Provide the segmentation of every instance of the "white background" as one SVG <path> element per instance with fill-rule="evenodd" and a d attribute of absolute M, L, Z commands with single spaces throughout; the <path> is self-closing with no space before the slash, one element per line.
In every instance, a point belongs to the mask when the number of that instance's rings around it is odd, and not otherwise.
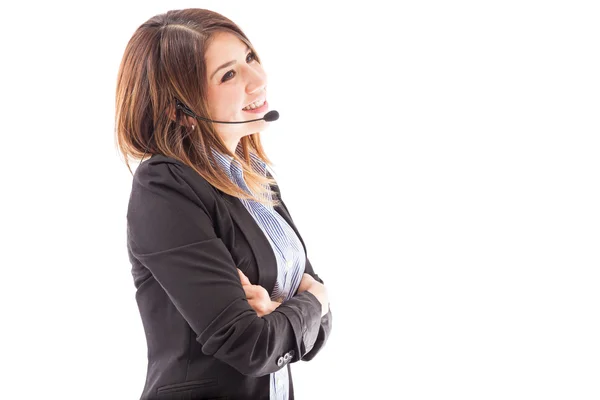
<path fill-rule="evenodd" d="M 139 399 L 146 373 L 146 347 L 126 251 L 126 210 L 132 179 L 114 144 L 114 104 L 117 71 L 125 46 L 136 28 L 152 16 L 174 8 L 201 7 L 220 12 L 239 24 L 259 51 L 269 79 L 269 103 L 282 115 L 262 136 L 286 202 L 305 241 L 312 264 L 329 289 L 334 326 L 328 344 L 312 362 L 292 364 L 297 399 L 600 399 L 599 189 L 600 15 L 593 1 L 518 1 L 325 2 L 234 1 L 54 2 L 32 2 L 3 9 L 1 81 L 2 98 L 1 316 L 1 398 Z"/>

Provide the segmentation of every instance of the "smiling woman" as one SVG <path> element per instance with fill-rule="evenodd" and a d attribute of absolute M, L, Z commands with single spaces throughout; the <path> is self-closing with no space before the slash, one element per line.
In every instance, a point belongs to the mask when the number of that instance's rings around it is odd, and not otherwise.
<path fill-rule="evenodd" d="M 148 350 L 147 376 L 141 399 L 294 399 L 290 364 L 300 360 L 309 361 L 322 349 L 329 337 L 332 320 L 327 291 L 308 259 L 306 246 L 283 200 L 277 183 L 268 169 L 270 164 L 261 145 L 259 132 L 267 127 L 269 118 L 254 120 L 266 114 L 269 106 L 266 97 L 266 74 L 253 46 L 236 24 L 219 14 L 203 9 L 172 10 L 153 17 L 138 28 L 126 47 L 118 76 L 116 102 L 116 128 L 117 142 L 129 168 L 128 158 L 141 160 L 134 174 L 127 214 L 127 248 Z M 243 124 L 222 124 L 214 121 L 250 121 Z M 147 161 L 142 160 L 147 150 L 152 156 Z"/>
<path fill-rule="evenodd" d="M 259 132 L 268 128 L 268 122 L 263 120 L 242 124 L 215 124 L 188 116 L 175 107 L 177 99 L 196 115 L 219 121 L 241 121 L 255 119 L 268 111 L 267 105 L 255 110 L 243 111 L 249 105 L 266 100 L 266 75 L 256 51 L 249 40 L 237 25 L 220 14 L 200 9 L 172 10 L 152 18 L 140 26 L 126 48 L 118 75 L 115 122 L 118 146 L 130 171 L 129 160 L 143 160 L 146 151 L 151 154 L 163 154 L 181 161 L 192 168 L 216 188 L 235 197 L 251 199 L 268 205 L 273 196 L 268 187 L 276 182 L 259 174 L 252 168 L 250 154 L 254 153 L 267 164 L 272 166 L 262 147 Z M 256 196 L 250 195 L 228 180 L 226 175 L 216 166 L 216 160 L 209 148 L 238 161 L 244 173 L 246 183 Z"/>
<path fill-rule="evenodd" d="M 233 34 L 228 32 L 219 32 L 212 35 L 207 45 L 206 56 L 207 69 L 210 74 L 207 87 L 207 98 L 209 113 L 219 120 L 240 121 L 250 119 L 247 113 L 258 114 L 264 114 L 269 110 L 266 101 L 266 88 L 267 80 L 265 72 L 255 51 Z M 226 143 L 228 149 L 234 153 L 240 138 L 253 131 L 264 129 L 268 124 L 263 120 L 249 126 L 245 124 L 235 125 L 218 125 L 218 132 Z M 222 63 L 224 58 L 230 60 Z M 251 118 L 257 118 L 253 114 Z"/>

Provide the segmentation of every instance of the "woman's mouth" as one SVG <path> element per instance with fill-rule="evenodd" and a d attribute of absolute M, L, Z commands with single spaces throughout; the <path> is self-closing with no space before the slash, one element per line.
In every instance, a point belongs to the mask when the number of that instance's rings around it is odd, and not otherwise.
<path fill-rule="evenodd" d="M 253 109 L 243 109 L 241 110 L 247 112 L 252 113 L 260 113 L 268 110 L 268 104 L 266 98 L 265 101 L 263 105 L 257 108 Z"/>

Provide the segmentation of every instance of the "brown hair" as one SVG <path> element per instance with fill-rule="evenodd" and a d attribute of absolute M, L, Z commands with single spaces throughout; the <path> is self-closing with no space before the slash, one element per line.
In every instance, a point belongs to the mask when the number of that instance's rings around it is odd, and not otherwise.
<path fill-rule="evenodd" d="M 175 107 L 175 97 L 197 115 L 213 119 L 208 110 L 206 96 L 207 87 L 205 53 L 215 32 L 230 32 L 251 48 L 260 63 L 257 52 L 241 29 L 229 19 L 215 12 L 204 9 L 170 10 L 153 17 L 137 28 L 127 45 L 120 66 L 117 79 L 115 125 L 116 145 L 123 157 L 131 174 L 129 159 L 140 160 L 146 154 L 161 154 L 176 159 L 192 168 L 215 188 L 235 197 L 254 200 L 263 204 L 274 206 L 279 204 L 268 185 L 276 185 L 276 181 L 268 174 L 266 178 L 253 169 L 250 156 L 251 151 L 269 166 L 273 166 L 263 150 L 258 132 L 242 137 L 234 155 L 230 152 L 210 122 L 198 119 L 193 129 L 184 123 L 185 114 Z M 211 149 L 234 158 L 241 164 L 246 185 L 257 196 L 252 196 L 231 182 L 227 174 L 219 168 Z"/>

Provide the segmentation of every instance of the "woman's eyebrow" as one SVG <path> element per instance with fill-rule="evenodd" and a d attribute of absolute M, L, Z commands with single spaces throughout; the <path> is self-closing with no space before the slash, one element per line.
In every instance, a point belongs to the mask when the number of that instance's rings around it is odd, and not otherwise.
<path fill-rule="evenodd" d="M 227 67 L 232 65 L 236 63 L 236 60 L 232 60 L 232 61 L 227 62 L 218 67 L 211 75 L 210 78 L 212 80 L 215 74 L 220 70 Z M 250 50 L 250 48 L 248 45 L 246 48 L 246 51 Z"/>

